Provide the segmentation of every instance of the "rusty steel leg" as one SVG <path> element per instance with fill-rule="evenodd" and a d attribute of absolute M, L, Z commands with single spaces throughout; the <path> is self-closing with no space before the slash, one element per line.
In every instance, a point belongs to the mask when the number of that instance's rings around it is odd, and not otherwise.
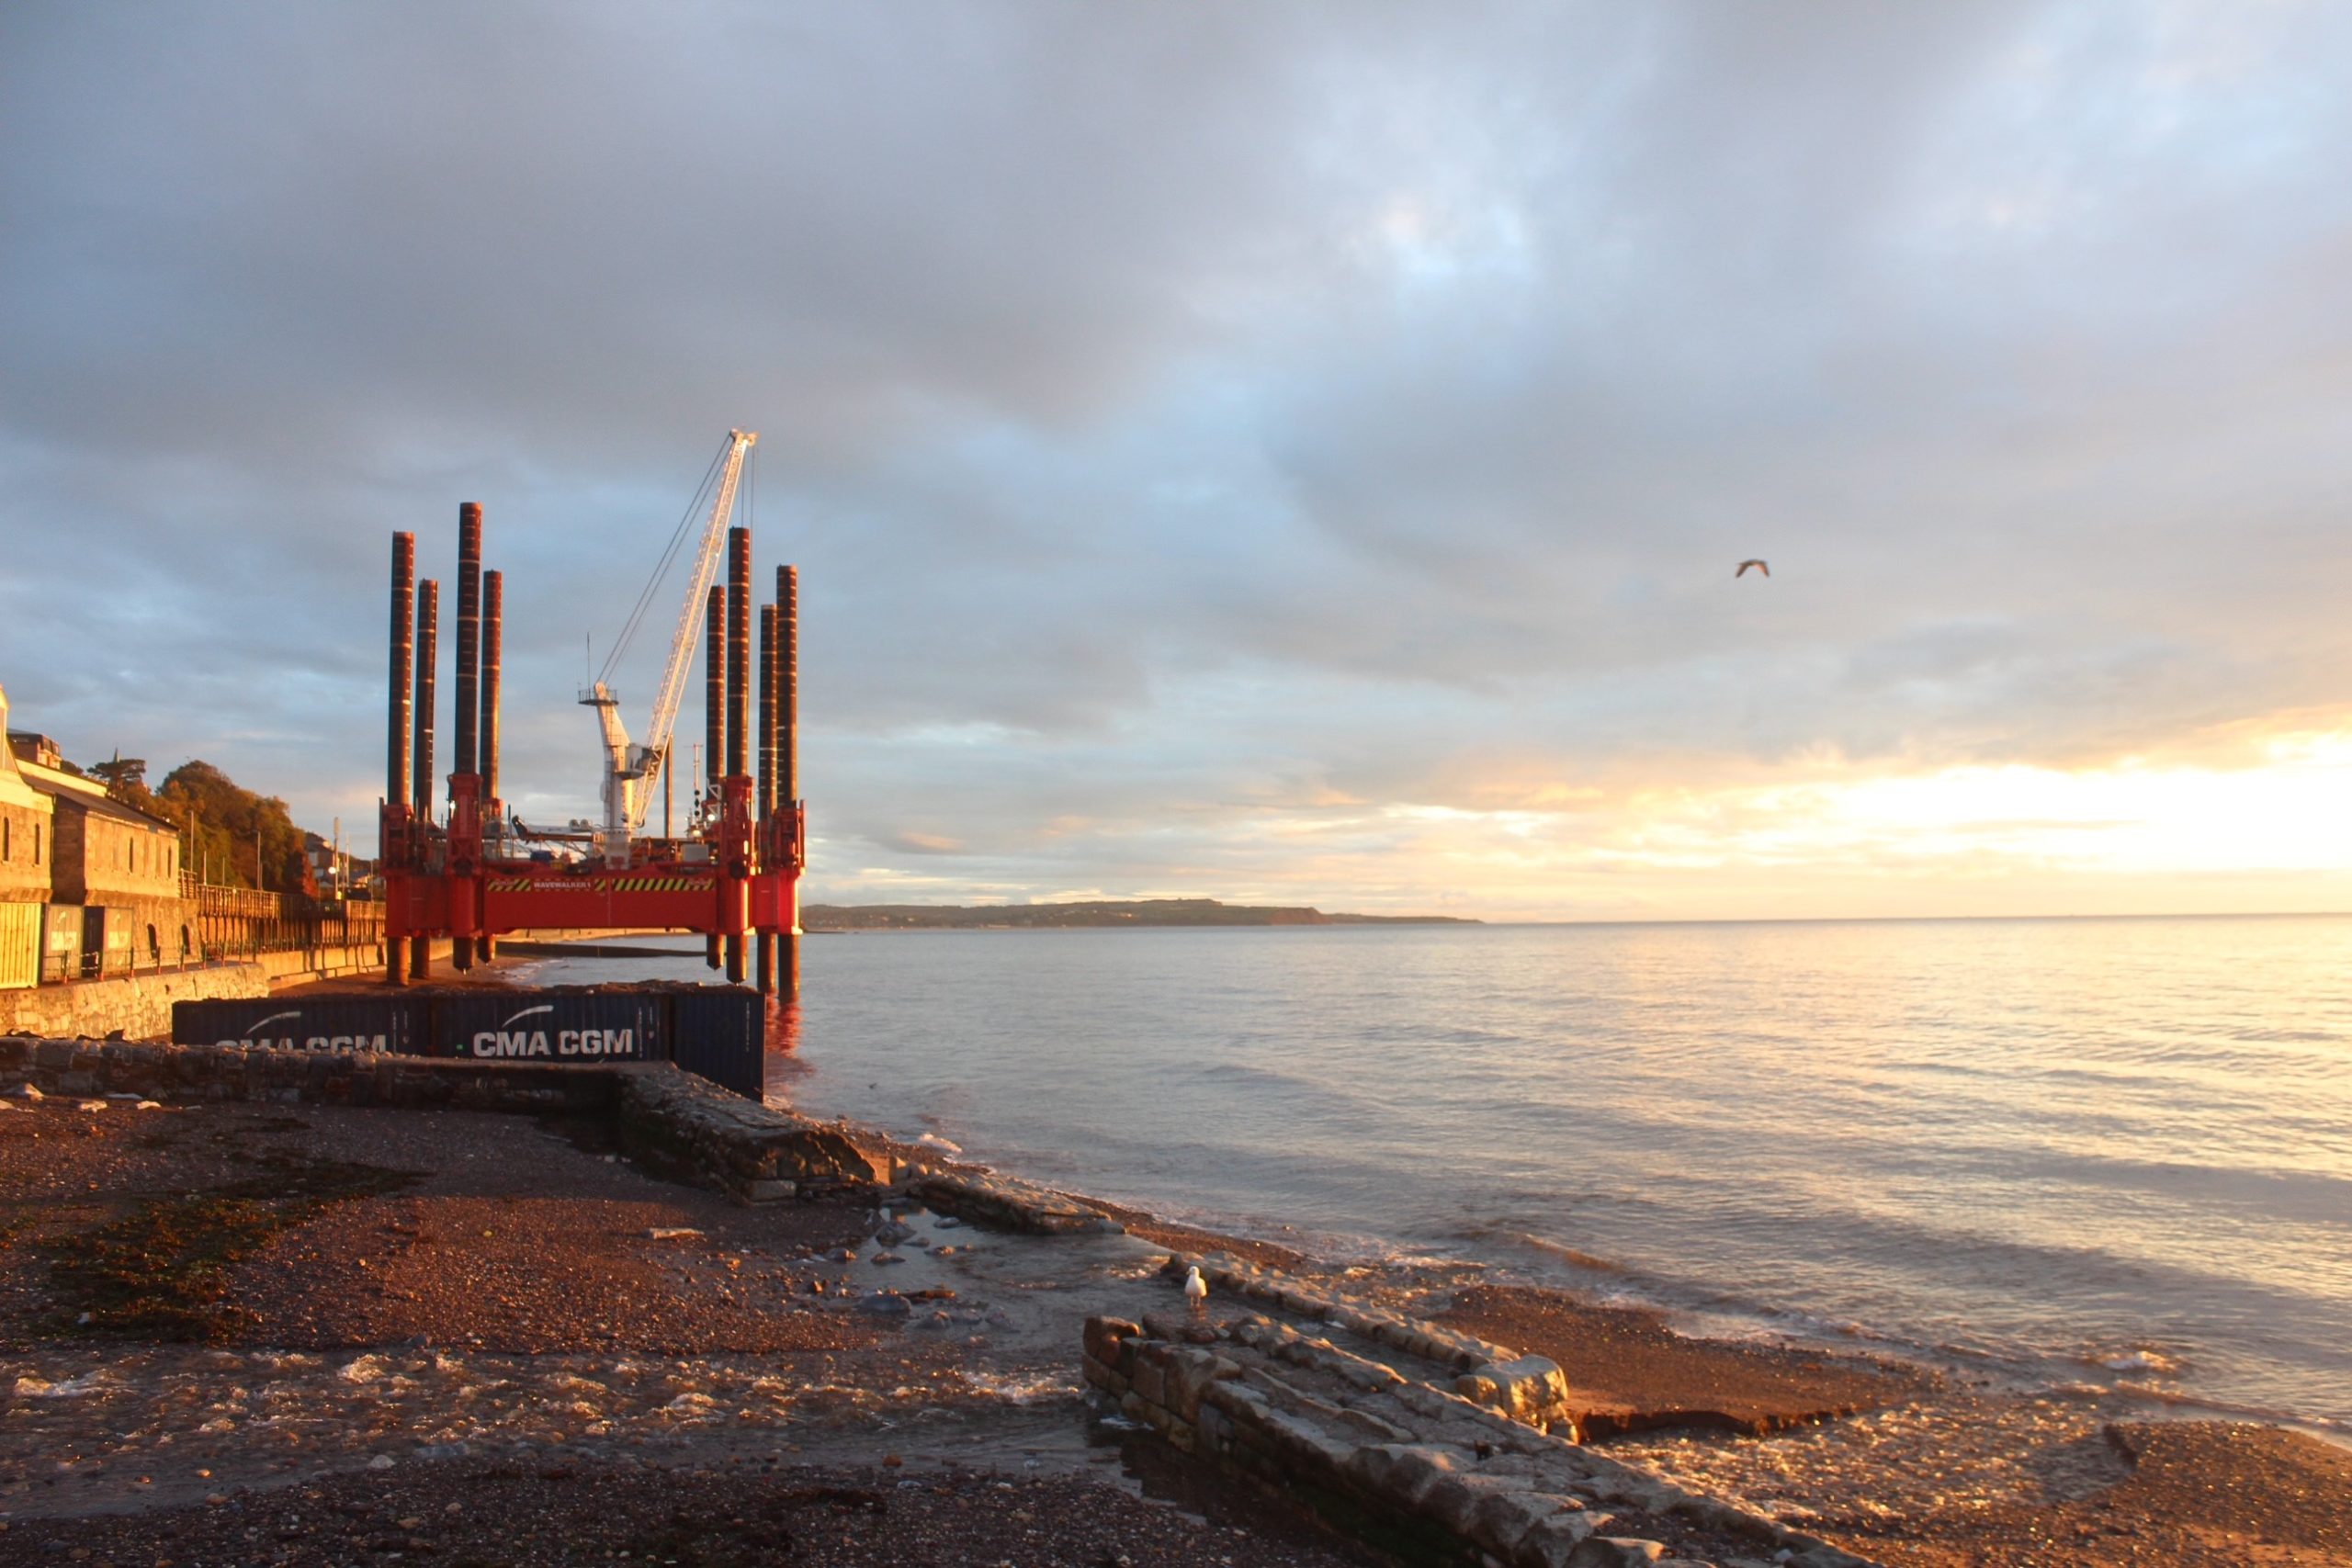
<path fill-rule="evenodd" d="M 390 646 L 386 804 L 392 807 L 407 799 L 410 791 L 414 638 L 414 535 L 397 531 L 392 537 L 390 642 Z M 386 984 L 398 987 L 405 981 L 406 954 L 400 941 L 387 939 L 385 945 Z M 379 843 L 379 854 L 390 863 L 398 855 L 396 846 Z"/>
<path fill-rule="evenodd" d="M 750 620 L 752 544 L 750 529 L 739 526 L 729 529 L 729 573 L 726 624 L 727 640 L 726 673 L 727 679 L 726 775 L 741 777 L 751 773 L 749 746 L 751 725 Z"/>
<path fill-rule="evenodd" d="M 412 788 L 415 849 L 420 861 L 429 863 L 431 829 L 434 818 L 434 746 L 435 721 L 438 583 L 433 579 L 418 583 L 414 722 Z M 430 936 L 420 935 L 410 938 L 409 972 L 411 979 L 428 979 L 431 972 Z"/>
<path fill-rule="evenodd" d="M 503 642 L 503 573 L 487 570 L 482 574 L 479 757 L 483 810 L 503 853 L 503 812 L 498 799 L 500 691 Z M 495 957 L 494 938 L 485 933 L 476 938 L 477 955 L 486 964 Z"/>
<path fill-rule="evenodd" d="M 479 667 L 481 646 L 481 559 L 482 527 L 481 506 L 474 502 L 460 504 L 454 676 L 452 774 L 478 773 Z M 461 974 L 472 969 L 474 954 L 471 935 L 453 937 L 451 966 Z"/>
<path fill-rule="evenodd" d="M 701 820 L 707 850 L 715 847 L 707 830 L 716 820 L 717 782 L 724 767 L 726 735 L 726 588 L 716 584 L 709 589 L 706 607 L 706 736 Z M 706 963 L 712 971 L 721 969 L 723 959 L 720 939 L 715 934 L 707 936 Z"/>
<path fill-rule="evenodd" d="M 776 789 L 775 801 L 778 808 L 797 807 L 801 796 L 797 778 L 797 569 L 788 565 L 777 568 L 778 629 L 775 713 Z M 786 1001 L 797 1002 L 800 997 L 800 939 L 797 918 L 797 882 L 788 918 L 779 936 L 779 987 Z"/>
<path fill-rule="evenodd" d="M 763 996 L 772 994 L 774 989 L 775 935 L 763 931 L 756 933 L 754 941 L 754 981 L 757 991 Z"/>

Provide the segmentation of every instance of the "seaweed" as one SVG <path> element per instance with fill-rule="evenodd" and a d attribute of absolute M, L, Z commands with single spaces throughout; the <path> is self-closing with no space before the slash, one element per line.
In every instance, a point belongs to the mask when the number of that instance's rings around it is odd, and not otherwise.
<path fill-rule="evenodd" d="M 109 1224 L 43 1243 L 52 1280 L 65 1300 L 54 1327 L 88 1334 L 218 1344 L 231 1339 L 254 1315 L 227 1297 L 233 1267 L 266 1248 L 275 1238 L 340 1201 L 403 1190 L 422 1178 L 417 1173 L 274 1152 L 252 1157 L 268 1175 L 199 1192 L 144 1199 Z"/>

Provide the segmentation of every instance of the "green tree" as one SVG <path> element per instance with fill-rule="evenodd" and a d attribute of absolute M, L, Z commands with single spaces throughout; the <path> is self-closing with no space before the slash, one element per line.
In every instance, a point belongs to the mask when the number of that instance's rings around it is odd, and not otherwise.
<path fill-rule="evenodd" d="M 304 832 L 292 822 L 284 800 L 259 795 L 240 786 L 214 765 L 195 759 L 174 770 L 151 795 L 141 781 L 115 792 L 119 798 L 180 825 L 187 846 L 184 864 L 222 885 L 317 896 L 315 881 L 303 848 Z M 128 792 L 133 787 L 145 800 L 136 799 Z"/>

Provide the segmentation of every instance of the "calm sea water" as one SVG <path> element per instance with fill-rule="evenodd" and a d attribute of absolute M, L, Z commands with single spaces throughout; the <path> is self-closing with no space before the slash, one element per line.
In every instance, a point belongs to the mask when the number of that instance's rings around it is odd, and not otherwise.
<path fill-rule="evenodd" d="M 2136 1385 L 2167 1396 L 2352 1431 L 2352 917 L 893 934 L 808 938 L 797 1062 L 771 1080 L 805 1110 L 945 1138 L 995 1167 L 1169 1213 L 1377 1255 L 1437 1255 L 1673 1308 L 1713 1331 L 1859 1338 L 2041 1382 Z M 699 959 L 553 966 L 573 979 L 619 971 L 702 977 Z"/>

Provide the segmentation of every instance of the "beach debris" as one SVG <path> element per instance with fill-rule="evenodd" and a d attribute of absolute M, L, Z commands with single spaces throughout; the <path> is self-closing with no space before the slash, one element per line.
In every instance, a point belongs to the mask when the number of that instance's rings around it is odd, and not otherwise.
<path fill-rule="evenodd" d="M 1736 579 L 1744 575 L 1748 569 L 1755 568 L 1767 579 L 1770 575 L 1769 566 L 1763 559 L 1750 558 L 1740 562 L 1735 572 Z"/>
<path fill-rule="evenodd" d="M 45 1094 L 35 1085 L 29 1082 L 26 1082 L 10 1090 L 11 1094 L 28 1101 L 37 1102 L 46 1099 Z"/>
<path fill-rule="evenodd" d="M 1189 1268 L 1183 1288 L 1189 1310 L 1197 1313 L 1205 1311 L 1208 1288 L 1198 1266 Z"/>
<path fill-rule="evenodd" d="M 85 1100 L 77 1104 L 77 1110 L 84 1112 L 92 1112 L 102 1111 L 107 1109 L 107 1102 L 103 1100 Z"/>
<path fill-rule="evenodd" d="M 650 1227 L 646 1234 L 650 1240 L 668 1240 L 701 1236 L 706 1233 L 695 1227 L 676 1226 L 673 1227 Z"/>

